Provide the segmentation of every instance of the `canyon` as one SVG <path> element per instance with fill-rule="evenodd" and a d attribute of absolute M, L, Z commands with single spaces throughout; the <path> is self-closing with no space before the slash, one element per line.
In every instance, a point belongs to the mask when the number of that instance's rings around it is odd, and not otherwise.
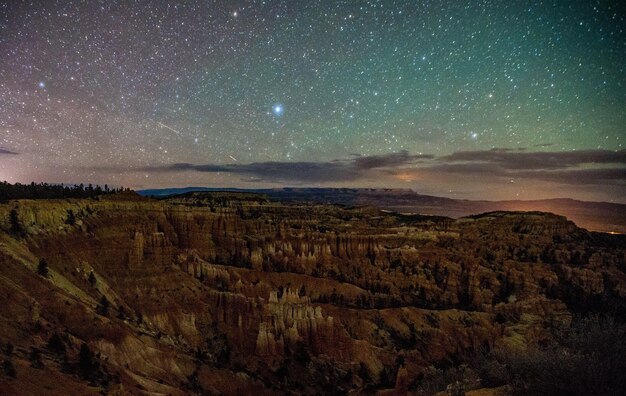
<path fill-rule="evenodd" d="M 567 328 L 577 313 L 626 315 L 626 236 L 587 231 L 563 216 L 542 212 L 515 212 L 495 211 L 458 218 L 402 213 L 371 206 L 276 200 L 266 194 L 237 192 L 190 192 L 157 200 L 126 192 L 85 199 L 13 200 L 0 203 L 0 338 L 5 375 L 0 376 L 0 388 L 8 394 L 272 394 L 414 394 L 431 368 L 455 365 L 481 350 L 526 348 L 551 342 L 555 329 Z"/>

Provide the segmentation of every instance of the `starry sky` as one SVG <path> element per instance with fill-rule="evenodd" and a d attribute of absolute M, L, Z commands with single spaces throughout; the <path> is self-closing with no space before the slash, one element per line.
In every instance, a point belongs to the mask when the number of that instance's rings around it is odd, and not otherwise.
<path fill-rule="evenodd" d="M 617 1 L 375 1 L 52 1 L 10 1 L 0 2 L 0 179 L 12 182 L 91 183 L 140 188 L 195 186 L 234 187 L 327 186 L 410 188 L 421 193 L 471 199 L 526 199 L 559 197 L 626 202 L 626 55 L 625 8 Z"/>

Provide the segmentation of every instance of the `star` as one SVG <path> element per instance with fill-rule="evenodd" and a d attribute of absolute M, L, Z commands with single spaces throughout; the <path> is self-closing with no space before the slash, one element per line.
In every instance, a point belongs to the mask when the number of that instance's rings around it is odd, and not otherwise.
<path fill-rule="evenodd" d="M 284 112 L 284 108 L 282 104 L 275 104 L 272 109 L 275 116 L 281 116 L 283 113 Z"/>
<path fill-rule="evenodd" d="M 46 86 L 45 82 L 41 81 L 38 83 L 38 87 L 42 89 L 44 89 Z"/>

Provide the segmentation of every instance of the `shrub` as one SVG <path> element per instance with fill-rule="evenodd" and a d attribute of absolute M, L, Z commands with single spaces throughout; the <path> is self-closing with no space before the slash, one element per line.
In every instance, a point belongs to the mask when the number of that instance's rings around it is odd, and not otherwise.
<path fill-rule="evenodd" d="M 31 353 L 30 351 L 29 359 L 31 363 L 31 367 L 39 369 L 43 369 L 44 367 L 40 350 L 36 348 L 31 348 Z"/>
<path fill-rule="evenodd" d="M 222 333 L 219 333 L 207 339 L 207 348 L 209 352 L 213 358 L 213 363 L 218 367 L 223 367 L 230 362 L 231 348 L 228 342 L 226 335 Z"/>
<path fill-rule="evenodd" d="M 4 354 L 9 357 L 12 356 L 14 350 L 14 346 L 11 342 L 7 342 L 4 349 Z"/>
<path fill-rule="evenodd" d="M 16 378 L 17 377 L 17 373 L 15 368 L 11 360 L 7 359 L 5 359 L 3 363 L 3 370 L 4 374 L 12 378 Z"/>
<path fill-rule="evenodd" d="M 47 348 L 54 353 L 58 355 L 62 356 L 66 354 L 66 346 L 64 342 L 60 336 L 56 333 L 54 333 L 49 339 L 47 344 Z"/>
<path fill-rule="evenodd" d="M 414 392 L 419 395 L 431 395 L 445 390 L 448 394 L 456 396 L 464 394 L 465 390 L 473 388 L 477 385 L 478 381 L 477 375 L 468 365 L 462 365 L 458 367 L 454 367 L 444 370 L 430 366 L 428 370 L 424 375 L 423 379 L 418 382 Z"/>
<path fill-rule="evenodd" d="M 480 381 L 481 386 L 488 387 L 510 386 L 513 395 L 569 395 L 573 396 L 626 394 L 626 358 L 626 324 L 619 322 L 612 318 L 594 315 L 575 318 L 570 328 L 555 333 L 553 345 L 543 348 L 531 347 L 525 350 L 511 350 L 506 348 L 478 352 L 467 360 L 469 364 L 443 370 L 432 367 L 421 380 L 415 383 L 413 388 L 417 394 L 429 395 L 446 390 L 450 394 L 470 389 Z"/>
<path fill-rule="evenodd" d="M 292 356 L 294 361 L 304 366 L 308 365 L 311 360 L 311 356 L 305 345 L 301 342 L 297 342 L 290 350 Z"/>
<path fill-rule="evenodd" d="M 613 318 L 594 315 L 584 318 L 576 318 L 570 328 L 555 335 L 556 343 L 545 349 L 533 348 L 523 351 L 511 351 L 503 350 L 493 351 L 477 361 L 476 368 L 485 386 L 492 386 L 510 384 L 515 395 L 546 395 L 565 394 L 574 396 L 579 395 L 608 395 L 623 394 L 626 389 L 626 359 L 626 324 L 616 322 Z"/>

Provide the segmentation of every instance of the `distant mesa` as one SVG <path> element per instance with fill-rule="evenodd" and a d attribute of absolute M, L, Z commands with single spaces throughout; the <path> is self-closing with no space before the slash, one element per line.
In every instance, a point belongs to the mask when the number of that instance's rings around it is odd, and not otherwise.
<path fill-rule="evenodd" d="M 267 195 L 270 199 L 282 202 L 311 202 L 323 204 L 327 203 L 351 206 L 368 205 L 403 213 L 415 213 L 458 218 L 493 211 L 537 211 L 553 213 L 567 217 L 581 227 L 594 231 L 618 233 L 626 233 L 626 205 L 616 203 L 581 201 L 567 198 L 536 200 L 481 201 L 455 199 L 419 194 L 410 189 L 340 188 L 294 188 L 290 187 L 267 189 L 216 188 L 196 187 L 186 187 L 176 188 L 141 190 L 137 192 L 143 196 L 166 197 L 196 191 L 205 191 L 209 192 L 222 191 L 259 193 Z"/>

